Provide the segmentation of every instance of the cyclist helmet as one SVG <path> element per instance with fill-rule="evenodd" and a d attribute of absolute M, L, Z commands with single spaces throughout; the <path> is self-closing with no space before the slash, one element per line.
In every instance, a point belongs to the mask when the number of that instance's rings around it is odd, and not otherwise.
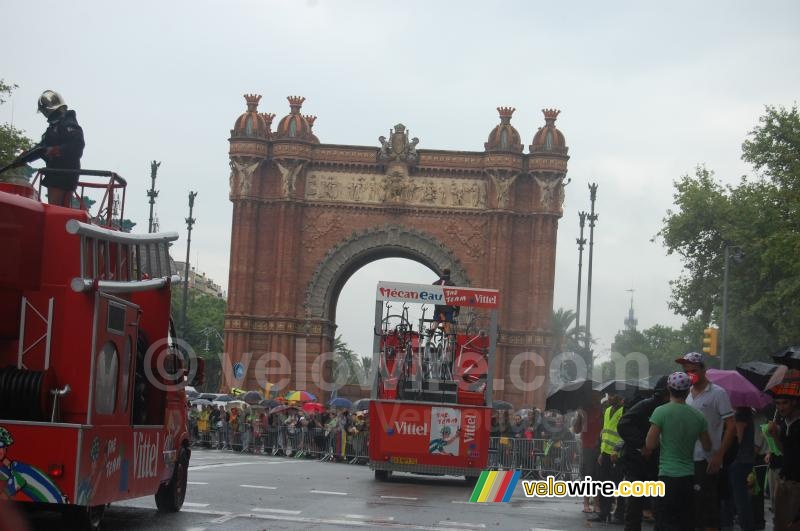
<path fill-rule="evenodd" d="M 54 112 L 66 108 L 66 104 L 60 94 L 51 90 L 45 90 L 41 95 L 38 101 L 38 111 L 42 113 L 45 117 L 49 117 Z"/>

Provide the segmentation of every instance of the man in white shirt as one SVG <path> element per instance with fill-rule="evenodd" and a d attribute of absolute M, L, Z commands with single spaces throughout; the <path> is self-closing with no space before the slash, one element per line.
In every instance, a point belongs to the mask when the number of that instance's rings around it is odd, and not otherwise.
<path fill-rule="evenodd" d="M 695 446 L 694 456 L 695 466 L 695 524 L 697 528 L 709 530 L 720 529 L 720 519 L 719 472 L 722 466 L 724 455 L 733 442 L 736 433 L 735 429 L 734 412 L 727 392 L 707 379 L 705 373 L 706 369 L 702 353 L 691 352 L 676 360 L 692 380 L 692 387 L 685 403 L 702 412 L 708 422 L 708 431 L 712 444 L 711 452 L 706 452 L 698 442 Z"/>

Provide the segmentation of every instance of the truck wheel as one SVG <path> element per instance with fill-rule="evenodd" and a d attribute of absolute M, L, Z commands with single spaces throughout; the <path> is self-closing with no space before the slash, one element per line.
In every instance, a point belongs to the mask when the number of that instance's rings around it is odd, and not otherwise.
<path fill-rule="evenodd" d="M 378 481 L 388 481 L 388 480 L 390 476 L 390 471 L 384 470 L 375 470 L 375 479 Z"/>
<path fill-rule="evenodd" d="M 474 487 L 477 483 L 479 478 L 479 476 L 465 476 L 465 481 L 466 485 L 470 487 Z"/>
<path fill-rule="evenodd" d="M 174 468 L 173 474 L 169 482 L 160 486 L 155 496 L 156 505 L 160 512 L 176 512 L 180 510 L 184 502 L 188 476 L 189 455 L 186 449 L 182 449 Z"/>
<path fill-rule="evenodd" d="M 96 531 L 100 529 L 102 517 L 103 517 L 106 505 L 92 506 L 75 506 L 66 507 L 62 515 L 66 528 L 75 531 Z"/>

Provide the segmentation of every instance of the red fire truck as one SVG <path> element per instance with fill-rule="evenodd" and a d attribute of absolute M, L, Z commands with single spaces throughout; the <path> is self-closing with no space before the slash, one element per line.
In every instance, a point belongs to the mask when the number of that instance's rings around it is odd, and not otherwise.
<path fill-rule="evenodd" d="M 487 465 L 489 445 L 494 356 L 497 332 L 497 311 L 500 293 L 496 290 L 449 286 L 380 282 L 376 291 L 374 359 L 375 370 L 370 405 L 370 464 L 377 480 L 385 480 L 394 472 L 440 475 L 461 475 L 473 482 Z M 465 327 L 439 321 L 434 317 L 426 319 L 424 314 L 435 305 L 457 307 L 463 312 L 473 313 Z M 408 309 L 410 304 L 425 305 L 417 328 L 410 322 Z M 475 322 L 487 324 L 483 329 Z"/>
<path fill-rule="evenodd" d="M 98 529 L 104 508 L 111 502 L 153 494 L 161 511 L 178 511 L 183 504 L 190 455 L 184 387 L 189 373 L 202 380 L 202 363 L 188 363 L 178 349 L 170 316 L 170 286 L 180 279 L 170 274 L 168 246 L 179 237 L 176 233 L 132 234 L 118 230 L 124 215 L 126 181 L 114 172 L 82 170 L 74 209 L 41 203 L 35 185 L 0 183 L 0 347 L 0 499 L 34 503 L 61 510 L 73 526 Z M 83 207 L 83 198 L 92 193 L 103 196 L 95 217 Z"/>

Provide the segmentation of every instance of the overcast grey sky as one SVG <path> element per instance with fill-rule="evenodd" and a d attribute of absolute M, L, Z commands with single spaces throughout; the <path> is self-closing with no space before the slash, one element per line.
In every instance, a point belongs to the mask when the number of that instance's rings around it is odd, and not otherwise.
<path fill-rule="evenodd" d="M 479 151 L 497 120 L 496 106 L 516 106 L 513 121 L 527 146 L 543 120 L 540 109 L 551 106 L 562 110 L 557 125 L 565 133 L 571 156 L 565 210 L 559 229 L 555 307 L 575 308 L 577 212 L 588 208 L 588 181 L 599 183 L 592 324 L 601 351 L 609 346 L 628 309 L 630 288 L 634 288 L 639 327 L 682 322 L 668 310 L 669 281 L 680 273 L 680 262 L 651 241 L 672 201 L 672 181 L 702 162 L 728 183 L 751 171 L 740 159 L 740 145 L 768 104 L 792 105 L 800 88 L 800 3 L 793 1 L 554 2 L 298 1 L 65 2 L 4 0 L 0 48 L 0 78 L 19 85 L 12 102 L 0 107 L 0 122 L 11 121 L 37 139 L 46 123 L 35 111 L 36 98 L 43 89 L 59 90 L 78 114 L 87 138 L 83 167 L 115 169 L 129 180 L 127 212 L 146 231 L 150 160 L 160 160 L 158 213 L 162 229 L 182 231 L 174 256 L 183 260 L 188 190 L 198 190 L 191 259 L 220 284 L 227 286 L 231 208 L 228 198 L 227 134 L 244 107 L 243 93 L 262 93 L 261 112 L 288 113 L 287 94 L 307 97 L 303 112 L 319 116 L 314 131 L 323 143 L 375 145 L 393 124 L 403 121 L 424 148 Z M 432 282 L 424 268 L 378 261 L 357 273 L 345 288 L 337 314 L 346 340 L 360 351 L 369 351 L 373 289 L 376 279 Z"/>

